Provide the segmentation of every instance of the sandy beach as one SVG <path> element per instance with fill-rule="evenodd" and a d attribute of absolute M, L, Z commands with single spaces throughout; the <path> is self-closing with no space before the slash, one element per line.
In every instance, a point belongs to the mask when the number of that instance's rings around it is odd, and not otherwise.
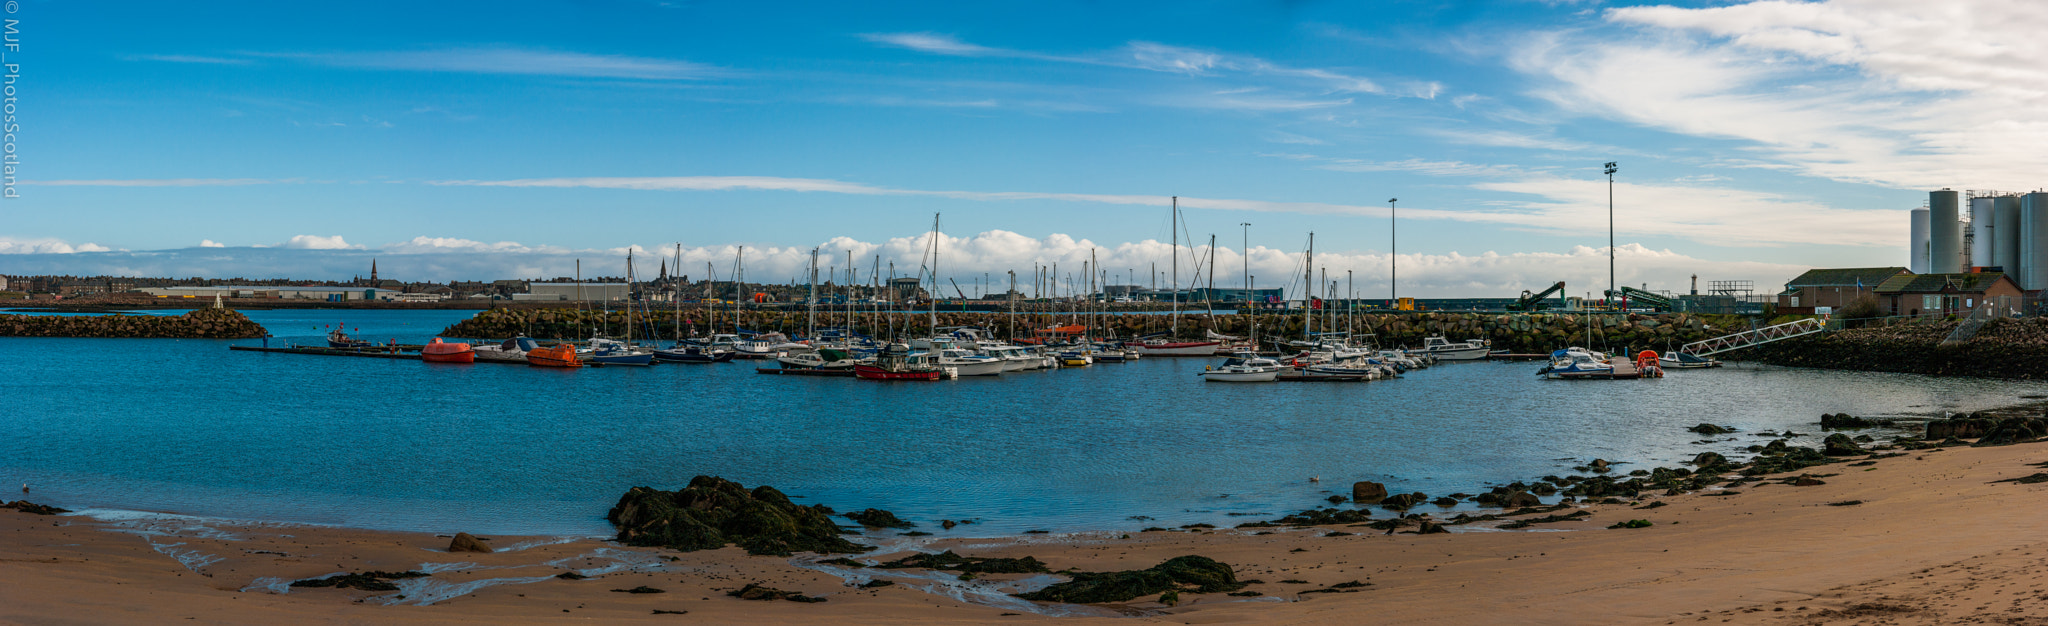
<path fill-rule="evenodd" d="M 1723 497 L 1715 490 L 1583 508 L 1591 517 L 1510 531 L 1469 524 L 1447 534 L 1417 535 L 1346 526 L 1027 536 L 989 539 L 866 538 L 882 547 L 862 560 L 898 559 L 913 548 L 988 557 L 1036 557 L 1056 570 L 1108 571 L 1142 569 L 1181 555 L 1202 555 L 1230 564 L 1256 597 L 1187 593 L 1171 608 L 1148 597 L 1122 605 L 1029 605 L 988 591 L 1024 575 L 993 575 L 968 583 L 944 573 L 818 565 L 816 556 L 749 556 L 737 548 L 692 552 L 626 547 L 598 539 L 486 536 L 495 553 L 449 553 L 450 536 L 224 521 L 166 515 L 92 517 L 0 511 L 0 621 L 29 624 L 197 621 L 210 623 L 615 621 L 741 623 L 981 623 L 1139 620 L 1187 623 L 1848 623 L 2048 623 L 2047 484 L 1993 482 L 2041 473 L 2048 445 L 1922 450 L 1860 466 L 1838 463 L 1811 470 L 1825 485 L 1750 483 Z M 425 571 L 429 577 L 396 580 L 399 591 L 288 587 L 293 580 L 362 571 Z M 726 594 L 749 583 L 825 598 L 823 603 L 742 600 Z M 898 581 L 880 589 L 854 587 L 871 576 Z M 1632 518 L 1652 521 L 1648 528 L 1608 529 Z M 626 593 L 642 586 L 662 593 Z"/>

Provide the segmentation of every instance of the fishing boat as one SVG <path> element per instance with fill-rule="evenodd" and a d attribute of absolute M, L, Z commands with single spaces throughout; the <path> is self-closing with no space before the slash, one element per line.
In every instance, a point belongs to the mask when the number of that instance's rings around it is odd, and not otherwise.
<path fill-rule="evenodd" d="M 1658 358 L 1658 365 L 1665 369 L 1700 369 L 1720 367 L 1723 365 L 1721 361 L 1679 352 L 1669 352 L 1662 355 Z"/>
<path fill-rule="evenodd" d="M 421 348 L 422 361 L 437 363 L 457 363 L 468 364 L 474 362 L 476 353 L 471 344 L 464 342 L 443 342 L 441 338 L 437 337 Z"/>
<path fill-rule="evenodd" d="M 1605 359 L 1583 350 L 1569 348 L 1552 352 L 1550 364 L 1539 370 L 1538 374 L 1547 378 L 1568 380 L 1583 379 L 1610 379 L 1614 377 L 1614 366 Z"/>
<path fill-rule="evenodd" d="M 1199 374 L 1205 381 L 1220 382 L 1271 382 L 1278 379 L 1284 368 L 1275 360 L 1247 354 L 1229 359 L 1223 365 L 1212 368 L 1207 367 Z"/>
<path fill-rule="evenodd" d="M 1443 336 L 1425 337 L 1424 346 L 1419 352 L 1437 359 L 1447 361 L 1485 360 L 1490 352 L 1490 343 L 1486 340 L 1470 340 L 1462 342 L 1450 342 Z"/>
<path fill-rule="evenodd" d="M 582 366 L 574 346 L 569 344 L 556 344 L 528 350 L 525 354 L 527 362 L 531 365 L 547 367 L 562 367 L 573 368 Z"/>
<path fill-rule="evenodd" d="M 478 361 L 501 362 L 527 362 L 526 353 L 539 347 L 535 341 L 527 337 L 521 336 L 506 340 L 498 345 L 477 346 L 473 348 L 474 359 Z"/>
<path fill-rule="evenodd" d="M 932 362 L 932 357 L 927 353 L 912 353 L 907 345 L 899 343 L 891 344 L 876 357 L 876 361 L 872 364 L 864 363 L 855 366 L 855 377 L 868 380 L 902 380 L 935 381 L 940 379 L 943 375 L 941 368 Z"/>
<path fill-rule="evenodd" d="M 339 323 L 331 327 L 333 329 L 328 333 L 327 340 L 330 348 L 340 348 L 351 349 L 368 348 L 373 346 L 372 342 L 349 337 L 345 332 L 345 324 Z"/>
<path fill-rule="evenodd" d="M 706 363 L 722 363 L 731 361 L 736 353 L 732 351 L 708 346 L 691 344 L 686 342 L 679 342 L 670 349 L 658 349 L 653 351 L 654 359 L 666 362 L 689 363 L 701 364 Z"/>

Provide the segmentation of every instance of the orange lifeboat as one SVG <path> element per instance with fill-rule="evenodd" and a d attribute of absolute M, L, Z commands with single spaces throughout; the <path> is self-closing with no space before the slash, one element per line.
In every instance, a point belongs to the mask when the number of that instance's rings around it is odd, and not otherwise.
<path fill-rule="evenodd" d="M 475 354 L 473 349 L 469 343 L 446 343 L 436 336 L 429 344 L 422 347 L 421 353 L 423 361 L 438 363 L 473 363 Z"/>
<path fill-rule="evenodd" d="M 566 344 L 556 344 L 535 349 L 527 352 L 526 357 L 530 365 L 553 367 L 581 367 L 574 346 Z"/>

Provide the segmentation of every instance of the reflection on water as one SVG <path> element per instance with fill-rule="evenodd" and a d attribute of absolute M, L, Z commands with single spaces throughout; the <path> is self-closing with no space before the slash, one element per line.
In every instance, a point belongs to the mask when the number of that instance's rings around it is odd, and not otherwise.
<path fill-rule="evenodd" d="M 9 339 L 0 342 L 9 355 L 37 355 L 10 367 L 0 425 L 16 445 L 0 462 L 0 478 L 35 484 L 35 499 L 73 508 L 91 506 L 342 524 L 367 528 L 516 534 L 609 534 L 602 514 L 632 485 L 677 488 L 698 473 L 775 486 L 807 503 L 890 509 L 935 533 L 939 519 L 982 521 L 940 534 L 989 535 L 1031 530 L 1122 529 L 1204 522 L 1226 525 L 1309 508 L 1358 479 L 1386 482 L 1391 490 L 1439 494 L 1558 473 L 1595 456 L 1622 463 L 1621 471 L 1682 461 L 1705 449 L 1727 452 L 1764 440 L 1746 434 L 1767 429 L 1813 432 L 1818 414 L 1919 415 L 1993 407 L 2048 390 L 2048 384 L 1746 367 L 1674 373 L 1664 380 L 1553 381 L 1536 378 L 1534 362 L 1453 364 L 1412 373 L 1402 380 L 1355 384 L 1205 384 L 1195 375 L 1210 359 L 1154 359 L 1082 369 L 919 384 L 754 375 L 750 363 L 571 370 L 229 352 L 223 340 Z M 362 339 L 422 342 L 469 311 L 250 311 L 278 336 L 318 342 L 324 325 L 344 320 Z M 1744 431 L 1707 445 L 1683 428 L 1703 421 Z"/>

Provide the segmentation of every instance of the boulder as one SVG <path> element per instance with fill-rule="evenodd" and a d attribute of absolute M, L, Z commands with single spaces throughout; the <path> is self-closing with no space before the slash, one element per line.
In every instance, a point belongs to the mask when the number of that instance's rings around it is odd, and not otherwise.
<path fill-rule="evenodd" d="M 1858 429 L 1867 428 L 1879 425 L 1878 423 L 1848 414 L 1823 414 L 1820 419 L 1820 424 L 1823 430 Z"/>
<path fill-rule="evenodd" d="M 1827 456 L 1857 456 L 1869 453 L 1863 449 L 1847 435 L 1836 433 L 1828 436 L 1824 441 L 1824 448 L 1822 453 Z"/>
<path fill-rule="evenodd" d="M 1694 466 L 1705 468 L 1705 467 L 1718 466 L 1727 464 L 1727 460 L 1723 455 L 1713 452 L 1702 452 L 1695 457 L 1691 462 Z"/>
<path fill-rule="evenodd" d="M 1525 491 L 1516 491 L 1503 496 L 1500 500 L 1500 505 L 1506 508 L 1518 508 L 1542 506 L 1542 501 L 1535 495 Z"/>
<path fill-rule="evenodd" d="M 619 531 L 617 540 L 628 545 L 662 547 L 684 551 L 715 549 L 736 543 L 752 554 L 786 556 L 800 550 L 824 553 L 859 553 L 873 548 L 846 541 L 824 506 L 798 506 L 774 488 L 763 485 L 750 491 L 740 484 L 712 476 L 696 476 L 685 489 L 669 492 L 646 487 L 632 487 L 608 513 L 607 518 Z"/>
<path fill-rule="evenodd" d="M 447 552 L 466 552 L 489 553 L 494 552 L 493 548 L 484 541 L 464 532 L 460 532 L 455 535 L 448 548 Z"/>
<path fill-rule="evenodd" d="M 1605 472 L 1609 470 L 1610 464 L 1607 460 L 1596 458 L 1587 465 L 1595 472 Z"/>
<path fill-rule="evenodd" d="M 1703 434 L 1725 434 L 1735 432 L 1733 428 L 1706 423 L 1701 423 L 1697 425 L 1686 429 L 1691 432 Z"/>
<path fill-rule="evenodd" d="M 1378 504 L 1383 507 L 1390 509 L 1406 509 L 1428 501 L 1427 496 L 1421 492 L 1406 494 L 1396 494 L 1383 499 Z"/>
<path fill-rule="evenodd" d="M 899 519 L 889 511 L 872 508 L 860 511 L 847 513 L 843 516 L 865 527 L 872 528 L 896 528 L 901 529 L 914 527 L 913 523 Z"/>
<path fill-rule="evenodd" d="M 1359 504 L 1375 504 L 1386 498 L 1388 493 L 1384 485 L 1375 482 L 1365 481 L 1360 481 L 1353 484 L 1351 500 Z"/>

